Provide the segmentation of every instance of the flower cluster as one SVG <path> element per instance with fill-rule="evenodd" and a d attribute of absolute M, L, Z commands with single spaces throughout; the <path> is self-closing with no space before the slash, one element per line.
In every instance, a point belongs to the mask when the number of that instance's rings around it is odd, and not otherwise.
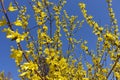
<path fill-rule="evenodd" d="M 25 33 L 21 34 L 17 32 L 19 31 L 13 31 L 9 28 L 4 28 L 3 32 L 6 32 L 6 37 L 12 40 L 16 40 L 17 43 L 19 43 L 25 39 L 26 36 L 27 38 L 28 33 Z"/>

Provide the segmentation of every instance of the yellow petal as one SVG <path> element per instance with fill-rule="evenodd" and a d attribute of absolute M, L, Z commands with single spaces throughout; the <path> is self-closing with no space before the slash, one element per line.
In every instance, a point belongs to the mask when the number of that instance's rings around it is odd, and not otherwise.
<path fill-rule="evenodd" d="M 17 7 L 13 6 L 11 1 L 8 8 L 8 10 L 13 12 L 14 11 L 18 10 Z"/>
<path fill-rule="evenodd" d="M 15 27 L 16 26 L 22 26 L 22 21 L 18 19 L 14 22 Z"/>
<path fill-rule="evenodd" d="M 5 18 L 3 17 L 1 21 L 0 19 L 0 26 L 3 26 L 7 24 L 7 22 Z"/>

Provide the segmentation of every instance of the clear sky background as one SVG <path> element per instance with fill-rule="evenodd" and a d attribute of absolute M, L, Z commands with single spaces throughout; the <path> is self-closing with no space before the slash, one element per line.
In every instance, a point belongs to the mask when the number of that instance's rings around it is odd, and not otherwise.
<path fill-rule="evenodd" d="M 87 10 L 90 15 L 94 16 L 94 20 L 98 22 L 100 25 L 105 26 L 107 23 L 109 26 L 110 22 L 110 21 L 108 13 L 106 0 L 67 0 L 67 4 L 65 5 L 64 9 L 66 9 L 69 14 L 70 15 L 74 15 L 79 16 L 79 20 L 82 20 L 83 18 L 82 14 L 81 13 L 80 9 L 78 5 L 79 2 L 84 2 L 86 5 Z M 0 66 L 0 71 L 4 71 L 5 73 L 10 72 L 12 74 L 13 80 L 20 80 L 17 76 L 18 74 L 16 65 L 14 61 L 14 60 L 9 57 L 10 55 L 10 46 L 13 45 L 15 46 L 15 42 L 12 42 L 8 39 L 6 39 L 5 34 L 6 33 L 0 32 Z M 96 44 L 94 43 L 96 43 L 96 39 L 94 34 L 92 34 L 92 29 L 85 23 L 84 22 L 83 26 L 79 32 L 79 34 L 80 36 L 77 36 L 79 37 L 81 36 L 84 40 L 87 40 L 88 41 L 88 45 L 90 48 L 91 49 L 95 49 Z M 116 14 L 116 18 L 118 19 L 118 24 L 120 27 L 120 0 L 113 0 L 112 5 L 113 3 L 113 9 Z M 21 4 L 19 5 L 26 5 L 28 6 L 28 4 L 26 4 L 26 1 L 28 0 L 15 0 L 17 1 Z M 8 6 L 10 1 L 13 1 L 11 0 L 3 0 L 5 1 L 5 5 L 6 7 Z M 14 14 L 9 14 L 11 20 L 15 20 L 15 18 Z M 0 20 L 3 14 L 0 13 Z M 28 12 L 32 12 L 31 11 L 29 6 L 29 10 Z M 53 1 L 58 1 L 56 0 L 50 0 Z M 32 18 L 31 20 L 31 25 L 32 23 Z M 0 30 L 1 32 L 2 28 L 0 28 Z M 0 7 L 1 9 L 1 5 Z"/>

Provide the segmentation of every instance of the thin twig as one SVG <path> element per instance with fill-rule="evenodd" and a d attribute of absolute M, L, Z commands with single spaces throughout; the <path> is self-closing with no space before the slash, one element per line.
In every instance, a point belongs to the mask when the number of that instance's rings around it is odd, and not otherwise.
<path fill-rule="evenodd" d="M 118 57 L 115 62 L 108 74 L 106 78 L 108 79 L 113 70 L 118 62 L 120 58 L 120 57 Z"/>
<path fill-rule="evenodd" d="M 52 18 L 51 20 L 52 17 L 48 6 L 46 2 L 46 0 L 44 2 L 47 10 L 48 12 L 50 25 L 50 38 L 52 38 Z"/>
<path fill-rule="evenodd" d="M 16 0 L 14 0 L 14 2 L 18 9 L 20 10 L 20 6 L 19 8 L 18 4 Z"/>
<path fill-rule="evenodd" d="M 3 11 L 4 14 L 7 20 L 8 25 L 13 32 L 13 29 L 9 19 L 6 11 L 4 5 L 3 0 L 0 0 Z"/>

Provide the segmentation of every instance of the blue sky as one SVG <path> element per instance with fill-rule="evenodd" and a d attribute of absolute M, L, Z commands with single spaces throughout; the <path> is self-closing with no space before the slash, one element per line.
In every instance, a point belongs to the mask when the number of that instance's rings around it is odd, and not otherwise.
<path fill-rule="evenodd" d="M 93 16 L 94 16 L 94 20 L 98 22 L 99 23 L 101 24 L 99 25 L 105 26 L 107 23 L 109 26 L 110 22 L 107 9 L 107 3 L 105 1 L 107 0 L 67 0 L 67 4 L 65 5 L 64 9 L 66 9 L 70 16 L 71 15 L 75 15 L 79 16 L 79 20 L 80 20 L 84 19 L 81 13 L 80 9 L 78 5 L 79 2 L 83 2 L 86 3 L 86 6 L 88 13 L 89 14 Z M 8 39 L 6 39 L 5 34 L 6 33 L 0 32 L 0 67 L 0 71 L 3 71 L 7 73 L 7 72 L 11 72 L 12 76 L 14 80 L 19 80 L 17 76 L 18 75 L 17 68 L 15 64 L 14 60 L 9 57 L 10 55 L 10 46 L 13 45 L 15 46 L 15 42 L 12 42 Z M 91 49 L 95 49 L 95 45 L 96 39 L 94 34 L 92 34 L 92 29 L 85 23 L 84 22 L 83 26 L 78 34 L 84 39 L 88 41 L 88 45 Z M 118 19 L 118 24 L 120 27 L 120 4 L 119 6 L 120 0 L 113 0 L 112 5 L 113 3 L 113 9 L 116 14 L 116 18 Z M 26 4 L 28 6 L 26 3 L 27 0 L 15 0 L 21 3 L 20 4 L 20 5 L 24 4 L 24 5 Z M 8 6 L 9 2 L 13 0 L 4 0 L 5 2 L 5 6 Z M 10 18 L 14 20 L 15 17 L 12 16 L 15 14 L 9 14 Z M 0 12 L 0 19 L 2 15 Z M 30 8 L 29 7 L 29 12 L 31 12 Z M 0 30 L 1 32 L 2 28 L 0 28 Z M 50 0 L 53 1 L 57 1 L 55 0 Z M 31 21 L 32 23 L 32 20 Z"/>

